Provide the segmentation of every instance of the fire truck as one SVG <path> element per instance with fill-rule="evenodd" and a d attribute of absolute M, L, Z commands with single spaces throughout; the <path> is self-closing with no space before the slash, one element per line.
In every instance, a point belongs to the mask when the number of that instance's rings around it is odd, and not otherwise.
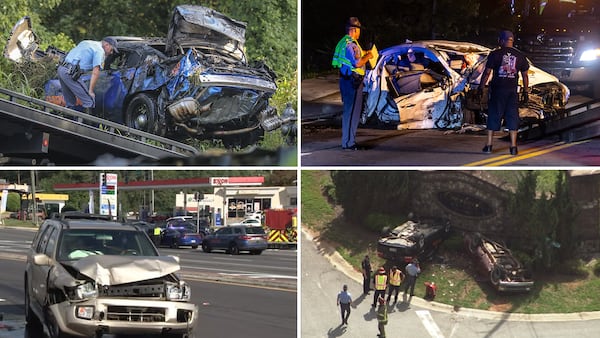
<path fill-rule="evenodd" d="M 265 212 L 265 216 L 264 225 L 268 234 L 268 248 L 278 248 L 295 249 L 297 246 L 297 211 L 292 209 L 267 209 Z"/>

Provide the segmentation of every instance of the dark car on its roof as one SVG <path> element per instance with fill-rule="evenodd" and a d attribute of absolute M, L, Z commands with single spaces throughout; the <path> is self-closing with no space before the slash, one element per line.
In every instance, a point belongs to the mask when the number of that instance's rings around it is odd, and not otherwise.
<path fill-rule="evenodd" d="M 109 216 L 64 212 L 60 217 L 45 220 L 34 237 L 27 255 L 24 277 L 24 296 L 25 317 L 29 325 L 44 326 L 43 331 L 49 332 L 51 337 L 99 337 L 108 332 L 117 335 L 156 335 L 168 332 L 170 337 L 188 337 L 197 320 L 198 308 L 191 301 L 191 289 L 176 273 L 180 268 L 178 258 L 170 256 L 161 256 L 144 230 L 137 227 L 112 221 Z"/>
<path fill-rule="evenodd" d="M 397 265 L 407 265 L 414 257 L 422 261 L 432 256 L 435 251 L 443 241 L 449 236 L 451 228 L 449 221 L 441 219 L 432 219 L 420 221 L 408 221 L 390 230 L 384 230 L 384 235 L 378 240 L 377 249 L 377 255 Z"/>
<path fill-rule="evenodd" d="M 202 246 L 203 251 L 209 253 L 215 250 L 224 250 L 228 253 L 237 255 L 242 251 L 248 251 L 252 254 L 261 254 L 268 246 L 267 235 L 262 227 L 238 225 L 234 226 L 228 226 L 219 228 L 212 234 L 207 236 L 203 239 Z"/>

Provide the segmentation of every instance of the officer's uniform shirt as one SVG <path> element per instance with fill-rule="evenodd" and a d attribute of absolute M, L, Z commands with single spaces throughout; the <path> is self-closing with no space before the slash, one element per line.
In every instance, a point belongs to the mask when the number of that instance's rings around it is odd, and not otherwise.
<path fill-rule="evenodd" d="M 105 55 L 104 50 L 100 41 L 85 40 L 80 42 L 77 46 L 70 51 L 65 58 L 65 61 L 69 63 L 75 64 L 77 59 L 79 62 L 79 66 L 81 70 L 86 71 L 92 70 L 96 66 L 103 68 L 104 61 Z"/>

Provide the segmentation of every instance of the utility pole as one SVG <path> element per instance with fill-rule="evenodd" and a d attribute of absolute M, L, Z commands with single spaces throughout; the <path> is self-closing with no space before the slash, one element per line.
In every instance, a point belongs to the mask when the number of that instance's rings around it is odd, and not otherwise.
<path fill-rule="evenodd" d="M 31 177 L 31 187 L 32 191 L 31 192 L 32 200 L 33 208 L 32 206 L 33 214 L 33 220 L 36 226 L 39 226 L 38 221 L 37 212 L 36 193 L 35 195 L 36 188 L 35 171 L 31 169 L 30 173 Z"/>

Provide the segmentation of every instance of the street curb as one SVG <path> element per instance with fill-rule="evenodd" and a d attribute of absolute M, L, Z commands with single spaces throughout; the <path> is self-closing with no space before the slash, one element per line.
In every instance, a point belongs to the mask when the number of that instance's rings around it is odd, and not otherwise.
<path fill-rule="evenodd" d="M 533 314 L 500 312 L 458 307 L 433 301 L 428 301 L 414 296 L 409 303 L 424 308 L 435 311 L 482 319 L 512 321 L 535 322 L 570 321 L 593 320 L 600 319 L 600 311 L 591 312 L 563 313 Z M 356 282 L 362 285 L 362 273 L 354 269 L 335 249 L 335 247 L 325 240 L 321 240 L 319 236 L 311 233 L 302 226 L 302 232 L 310 241 L 314 242 L 319 250 L 330 262 L 334 267 Z"/>

